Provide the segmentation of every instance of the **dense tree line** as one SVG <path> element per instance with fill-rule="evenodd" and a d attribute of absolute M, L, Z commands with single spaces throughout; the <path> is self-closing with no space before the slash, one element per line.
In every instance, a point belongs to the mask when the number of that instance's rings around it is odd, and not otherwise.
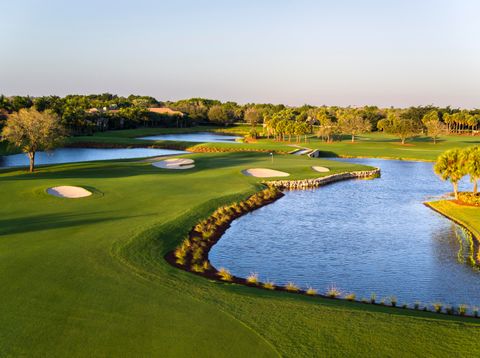
<path fill-rule="evenodd" d="M 439 136 L 446 134 L 480 134 L 480 110 L 473 111 L 429 106 L 420 106 L 403 109 L 366 106 L 360 108 L 328 106 L 315 107 L 308 105 L 297 107 L 288 107 L 281 105 L 251 103 L 243 105 L 232 102 L 222 102 L 217 100 L 198 98 L 161 102 L 152 97 L 132 95 L 125 97 L 105 93 L 97 95 L 70 95 L 63 97 L 54 96 L 34 97 L 24 96 L 0 97 L 0 128 L 9 114 L 16 112 L 23 108 L 35 107 L 40 112 L 48 110 L 56 114 L 71 134 L 88 134 L 98 131 L 141 127 L 146 126 L 188 126 L 194 124 L 211 124 L 228 126 L 235 122 L 246 122 L 252 126 L 250 136 L 254 138 L 263 135 L 279 140 L 305 139 L 308 134 L 314 134 L 328 142 L 348 136 L 354 142 L 358 135 L 372 131 L 382 131 L 398 137 L 400 142 L 404 143 L 410 138 L 421 134 L 430 136 L 435 143 Z M 163 113 L 155 112 L 148 109 L 166 107 L 179 112 Z M 264 129 L 258 129 L 261 124 Z"/>

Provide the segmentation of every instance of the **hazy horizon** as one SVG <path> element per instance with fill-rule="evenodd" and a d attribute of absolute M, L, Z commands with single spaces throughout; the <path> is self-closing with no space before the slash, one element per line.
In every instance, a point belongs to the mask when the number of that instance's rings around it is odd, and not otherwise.
<path fill-rule="evenodd" d="M 31 0 L 4 3 L 0 19 L 0 29 L 4 35 L 4 48 L 8 50 L 0 58 L 0 93 L 7 95 L 54 95 L 102 93 L 151 95 L 161 101 L 199 97 L 246 103 L 269 103 L 353 106 L 376 105 L 380 107 L 428 105 L 480 108 L 480 47 L 475 43 L 480 31 L 475 25 L 480 4 L 472 0 L 450 1 L 392 1 L 388 4 L 378 0 L 359 2 L 346 0 L 333 3 L 325 1 L 267 1 L 257 2 L 186 1 L 167 2 L 139 1 L 105 1 L 99 4 L 90 0 L 73 4 L 65 4 L 57 0 L 38 3 Z"/>

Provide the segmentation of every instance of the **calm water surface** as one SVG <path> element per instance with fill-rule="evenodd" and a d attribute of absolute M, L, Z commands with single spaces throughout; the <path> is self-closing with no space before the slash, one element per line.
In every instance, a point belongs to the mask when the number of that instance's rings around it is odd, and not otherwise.
<path fill-rule="evenodd" d="M 47 164 L 53 164 L 102 160 L 139 158 L 153 156 L 182 154 L 186 152 L 181 151 L 147 148 L 113 149 L 81 148 L 60 148 L 50 152 L 38 152 L 35 159 L 36 165 Z M 28 166 L 29 162 L 28 157 L 24 154 L 16 154 L 14 155 L 0 156 L 0 167 Z"/>
<path fill-rule="evenodd" d="M 208 132 L 198 132 L 196 133 L 172 134 L 168 134 L 151 136 L 141 137 L 137 139 L 152 140 L 168 140 L 175 141 L 198 142 L 216 142 L 235 143 L 235 140 L 242 137 L 236 136 L 226 135 Z"/>
<path fill-rule="evenodd" d="M 214 266 L 229 268 L 234 275 L 245 276 L 252 272 L 257 272 L 263 280 L 269 279 L 281 284 L 292 281 L 304 287 L 310 285 L 324 293 L 329 286 L 334 285 L 345 293 L 355 293 L 358 300 L 376 293 L 378 302 L 383 297 L 396 296 L 400 304 L 417 302 L 432 303 L 480 305 L 480 273 L 464 262 L 469 247 L 462 240 L 461 230 L 447 219 L 424 206 L 422 202 L 451 191 L 450 184 L 441 182 L 433 173 L 431 163 L 380 160 L 374 159 L 360 159 L 348 161 L 380 167 L 382 171 L 381 179 L 366 181 L 361 180 L 340 182 L 311 191 L 292 191 L 276 202 L 236 220 L 211 252 L 210 258 Z"/>

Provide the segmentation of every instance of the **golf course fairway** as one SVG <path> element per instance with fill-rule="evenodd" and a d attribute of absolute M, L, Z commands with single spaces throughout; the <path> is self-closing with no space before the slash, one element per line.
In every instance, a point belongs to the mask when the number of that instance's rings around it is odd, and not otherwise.
<path fill-rule="evenodd" d="M 22 169 L 7 169 L 0 171 L 0 283 L 2 295 L 0 303 L 0 356 L 95 357 L 178 357 L 367 356 L 471 356 L 479 352 L 480 325 L 477 319 L 450 316 L 264 290 L 214 281 L 171 267 L 163 256 L 178 245 L 193 225 L 222 205 L 243 199 L 260 189 L 262 179 L 243 175 L 242 170 L 258 167 L 290 172 L 289 179 L 310 178 L 345 171 L 366 169 L 364 166 L 318 159 L 276 155 L 273 164 L 265 153 L 217 153 L 213 154 L 188 154 L 183 157 L 195 160 L 195 168 L 187 170 L 161 170 L 144 161 L 132 160 L 79 163 L 41 167 L 32 175 Z M 71 200 L 47 195 L 47 187 L 64 186 L 80 186 L 92 192 L 91 196 Z M 330 173 L 319 173 L 312 170 L 311 165 L 329 167 Z"/>

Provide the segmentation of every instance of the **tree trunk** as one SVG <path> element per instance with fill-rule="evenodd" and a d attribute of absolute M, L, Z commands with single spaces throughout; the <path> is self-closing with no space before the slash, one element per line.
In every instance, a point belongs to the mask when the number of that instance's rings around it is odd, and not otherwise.
<path fill-rule="evenodd" d="M 29 152 L 28 155 L 30 164 L 29 166 L 29 170 L 30 172 L 34 172 L 35 156 L 35 152 Z"/>
<path fill-rule="evenodd" d="M 436 144 L 436 138 L 434 135 L 433 139 L 433 143 Z"/>
<path fill-rule="evenodd" d="M 401 144 L 404 145 L 405 143 L 406 138 L 405 140 L 405 138 L 401 138 Z"/>
<path fill-rule="evenodd" d="M 353 144 L 355 140 L 355 136 L 353 133 L 352 135 L 351 141 Z"/>
<path fill-rule="evenodd" d="M 476 195 L 478 191 L 478 179 L 476 178 L 474 178 L 473 185 L 473 194 Z"/>
<path fill-rule="evenodd" d="M 458 200 L 458 182 L 453 182 L 454 192 L 455 199 Z"/>

